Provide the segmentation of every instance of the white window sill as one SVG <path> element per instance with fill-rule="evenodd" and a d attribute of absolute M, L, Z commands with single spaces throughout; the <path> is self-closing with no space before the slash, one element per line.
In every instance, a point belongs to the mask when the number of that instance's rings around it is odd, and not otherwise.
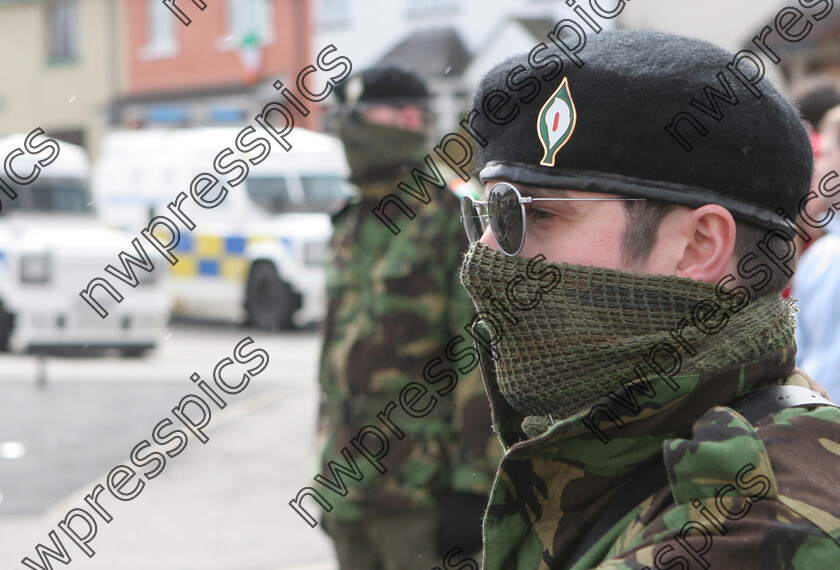
<path fill-rule="evenodd" d="M 162 44 L 148 44 L 140 48 L 139 53 L 140 59 L 146 61 L 172 58 L 177 56 L 180 51 L 178 44 L 173 42 L 174 43 Z"/>

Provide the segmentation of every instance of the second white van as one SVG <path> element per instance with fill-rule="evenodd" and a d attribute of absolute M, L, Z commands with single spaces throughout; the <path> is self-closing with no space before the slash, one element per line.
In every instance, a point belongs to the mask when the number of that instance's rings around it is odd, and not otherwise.
<path fill-rule="evenodd" d="M 184 210 L 195 223 L 195 230 L 181 233 L 180 242 L 172 252 L 178 259 L 168 280 L 176 315 L 244 322 L 263 328 L 281 329 L 321 319 L 324 308 L 322 259 L 331 231 L 329 215 L 346 197 L 350 188 L 343 182 L 348 173 L 342 145 L 336 138 L 297 128 L 289 138 L 294 147 L 287 152 L 273 145 L 270 154 L 250 168 L 244 182 L 231 189 L 220 206 L 205 210 L 185 203 Z M 93 189 L 98 211 L 110 223 L 137 234 L 156 213 L 162 213 L 179 192 L 188 190 L 191 182 L 198 174 L 209 171 L 221 150 L 232 146 L 238 134 L 235 128 L 211 127 L 188 129 L 117 130 L 105 136 L 100 157 L 94 168 Z M 228 160 L 254 158 L 238 147 Z"/>

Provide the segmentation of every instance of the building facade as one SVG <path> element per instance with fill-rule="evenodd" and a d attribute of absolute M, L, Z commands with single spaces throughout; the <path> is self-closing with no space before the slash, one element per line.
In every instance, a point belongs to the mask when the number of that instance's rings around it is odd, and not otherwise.
<path fill-rule="evenodd" d="M 251 120 L 268 101 L 277 100 L 277 91 L 271 86 L 276 80 L 291 85 L 301 69 L 313 63 L 310 33 L 309 2 L 305 0 L 221 0 L 207 3 L 204 11 L 188 0 L 178 0 L 176 5 L 189 20 L 189 25 L 184 25 L 177 15 L 160 0 L 129 0 L 126 6 L 127 82 L 125 91 L 112 105 L 111 121 L 113 125 L 127 127 L 164 126 L 200 126 L 218 124 L 242 124 Z M 318 111 L 314 108 L 311 114 L 300 121 L 299 126 L 311 128 L 318 124 Z"/>
<path fill-rule="evenodd" d="M 40 126 L 52 137 L 82 145 L 93 155 L 97 154 L 99 142 L 107 126 L 107 112 L 109 101 L 125 86 L 123 45 L 120 39 L 124 34 L 124 3 L 117 0 L 1 0 L 0 5 L 0 68 L 5 74 L 0 86 L 0 134 L 28 132 Z"/>
<path fill-rule="evenodd" d="M 389 2 L 369 2 L 362 0 L 314 0 L 314 15 L 315 42 L 318 46 L 333 44 L 353 61 L 354 70 L 380 64 L 394 65 L 410 69 L 423 77 L 434 96 L 432 104 L 436 119 L 435 138 L 454 129 L 460 117 L 468 109 L 473 87 L 473 76 L 465 73 L 483 46 L 487 45 L 494 32 L 505 27 L 508 20 L 521 17 L 536 19 L 551 24 L 573 11 L 561 1 L 538 0 L 396 0 Z M 527 38 L 520 44 L 505 46 L 509 53 L 531 49 L 534 44 Z"/>
<path fill-rule="evenodd" d="M 735 51 L 749 43 L 755 32 L 768 23 L 773 24 L 774 17 L 783 5 L 796 3 L 791 0 L 711 0 L 704 2 L 689 0 L 647 0 L 640 2 L 625 0 L 466 0 L 394 0 L 390 2 L 371 2 L 363 0 L 314 0 L 315 45 L 334 44 L 353 61 L 354 67 L 359 69 L 381 63 L 400 64 L 423 75 L 434 92 L 439 134 L 451 130 L 468 106 L 474 86 L 483 73 L 508 55 L 532 49 L 539 42 L 548 42 L 547 35 L 560 19 L 567 18 L 582 22 L 580 12 L 594 15 L 593 2 L 603 11 L 620 10 L 620 15 L 614 19 L 597 19 L 604 29 L 612 27 L 654 29 L 703 38 Z M 784 81 L 778 69 L 769 66 L 767 73 L 773 80 Z M 802 59 L 798 53 L 790 59 Z"/>
<path fill-rule="evenodd" d="M 178 0 L 176 4 L 191 16 L 187 26 L 160 0 L 0 0 L 0 67 L 6 74 L 0 85 L 0 134 L 26 133 L 40 126 L 52 137 L 83 145 L 95 160 L 105 131 L 111 128 L 155 126 L 200 126 L 214 124 L 243 124 L 251 120 L 267 102 L 278 99 L 273 83 L 293 84 L 300 70 L 313 62 L 309 0 L 220 0 L 207 3 L 203 12 L 189 0 Z M 300 119 L 297 126 L 317 127 L 319 110 L 313 105 L 309 116 Z"/>

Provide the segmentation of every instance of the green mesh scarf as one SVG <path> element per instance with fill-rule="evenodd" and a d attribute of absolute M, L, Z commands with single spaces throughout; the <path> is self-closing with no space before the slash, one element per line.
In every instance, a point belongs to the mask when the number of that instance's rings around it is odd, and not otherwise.
<path fill-rule="evenodd" d="M 360 120 L 344 115 L 338 122 L 338 133 L 343 143 L 347 160 L 351 170 L 350 181 L 359 185 L 363 196 L 373 198 L 378 197 L 370 194 L 374 182 L 390 181 L 399 175 L 401 167 L 422 163 L 425 155 L 426 135 L 422 132 L 411 131 L 391 126 L 375 124 Z M 386 194 L 395 190 L 391 186 Z"/>
<path fill-rule="evenodd" d="M 547 427 L 547 423 L 569 417 L 587 408 L 637 376 L 633 369 L 647 358 L 668 375 L 692 374 L 752 360 L 792 343 L 794 330 L 791 306 L 778 295 L 765 296 L 746 303 L 715 296 L 715 285 L 673 276 L 635 274 L 611 269 L 549 263 L 540 258 L 509 257 L 480 243 L 472 244 L 460 271 L 462 279 L 490 333 L 499 390 L 513 408 L 529 418 L 524 426 L 531 436 Z"/>

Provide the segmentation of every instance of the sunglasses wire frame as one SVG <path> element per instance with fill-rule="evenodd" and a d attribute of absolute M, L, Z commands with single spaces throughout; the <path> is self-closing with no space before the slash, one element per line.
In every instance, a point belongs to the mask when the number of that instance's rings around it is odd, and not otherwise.
<path fill-rule="evenodd" d="M 518 189 L 510 183 L 501 182 L 494 185 L 488 193 L 488 199 L 484 201 L 475 200 L 470 196 L 464 196 L 461 200 L 461 220 L 470 243 L 478 241 L 484 233 L 489 223 L 494 239 L 500 250 L 508 256 L 517 256 L 524 245 L 526 230 L 527 218 L 525 212 L 525 204 L 542 201 L 646 201 L 646 198 L 539 198 L 528 196 L 522 196 Z M 507 228 L 516 226 L 504 223 L 505 219 L 509 219 L 514 210 L 508 210 L 503 217 L 502 212 L 502 207 L 497 204 L 502 202 L 502 192 L 512 193 L 519 208 L 519 221 L 522 229 L 517 237 L 515 246 L 509 243 L 507 239 Z M 487 213 L 483 215 L 479 209 L 483 206 L 487 206 Z M 494 217 L 497 222 L 494 227 Z"/>

